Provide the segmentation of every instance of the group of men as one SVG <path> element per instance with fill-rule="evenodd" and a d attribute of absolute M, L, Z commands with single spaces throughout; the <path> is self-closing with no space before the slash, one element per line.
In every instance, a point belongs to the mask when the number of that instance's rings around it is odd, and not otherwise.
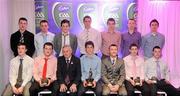
<path fill-rule="evenodd" d="M 165 42 L 165 38 L 164 35 L 158 32 L 159 23 L 155 19 L 150 22 L 151 33 L 148 34 L 142 37 L 140 33 L 136 29 L 136 23 L 134 19 L 128 19 L 128 31 L 122 34 L 116 31 L 115 25 L 116 23 L 114 19 L 110 17 L 107 21 L 107 25 L 108 29 L 106 32 L 99 32 L 95 29 L 91 27 L 91 21 L 92 21 L 90 16 L 85 16 L 83 19 L 84 26 L 84 30 L 77 35 L 77 36 L 69 32 L 70 28 L 70 23 L 67 19 L 62 20 L 60 26 L 61 32 L 55 35 L 48 31 L 48 21 L 42 20 L 40 23 L 41 32 L 40 32 L 34 36 L 32 33 L 26 30 L 28 22 L 26 18 L 19 18 L 19 30 L 11 35 L 10 45 L 15 57 L 10 61 L 9 82 L 6 87 L 2 94 L 4 96 L 12 96 L 13 94 L 18 95 L 23 94 L 23 96 L 37 96 L 40 91 L 44 90 L 48 90 L 52 91 L 52 96 L 66 96 L 68 91 L 70 96 L 84 96 L 86 91 L 89 90 L 88 83 L 89 85 L 89 76 L 92 80 L 92 89 L 97 96 L 108 96 L 111 92 L 116 92 L 120 95 L 125 96 L 134 96 L 134 90 L 140 90 L 143 96 L 156 96 L 157 90 L 162 90 L 166 92 L 170 96 L 180 96 L 180 92 L 174 87 L 170 84 L 169 79 L 169 71 L 168 66 L 161 58 L 161 52 Z M 79 48 L 81 53 L 80 57 L 76 56 L 75 55 L 77 47 Z M 138 53 L 140 47 L 143 51 L 144 57 L 140 56 Z M 121 51 L 122 55 L 122 59 L 117 55 Z M 102 54 L 102 57 L 97 56 L 100 50 Z M 36 55 L 34 59 L 32 59 L 35 52 Z"/>

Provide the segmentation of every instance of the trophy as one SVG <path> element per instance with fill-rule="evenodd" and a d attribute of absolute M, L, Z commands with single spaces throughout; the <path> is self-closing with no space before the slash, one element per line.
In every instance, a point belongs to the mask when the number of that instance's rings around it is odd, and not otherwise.
<path fill-rule="evenodd" d="M 138 77 L 134 79 L 135 85 L 136 86 L 140 86 L 141 85 L 140 82 L 140 77 Z"/>
<path fill-rule="evenodd" d="M 93 80 L 94 80 L 92 77 L 93 74 L 91 68 L 90 68 L 89 72 L 89 76 L 87 80 L 86 78 L 87 83 L 87 87 L 88 87 L 92 88 L 93 84 Z"/>
<path fill-rule="evenodd" d="M 23 82 L 23 80 L 21 79 L 17 79 L 17 81 L 15 85 L 16 88 L 20 88 Z"/>
<path fill-rule="evenodd" d="M 43 86 L 47 85 L 48 83 L 48 78 L 44 78 L 40 80 L 42 81 L 41 82 Z"/>
<path fill-rule="evenodd" d="M 157 83 L 157 79 L 154 75 L 150 80 L 154 81 L 153 82 L 153 83 Z"/>

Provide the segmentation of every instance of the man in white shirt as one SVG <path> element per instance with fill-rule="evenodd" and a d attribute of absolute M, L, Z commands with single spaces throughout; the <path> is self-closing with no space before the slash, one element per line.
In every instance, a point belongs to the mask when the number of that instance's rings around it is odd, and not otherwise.
<path fill-rule="evenodd" d="M 94 46 L 94 51 L 96 55 L 99 51 L 101 47 L 101 41 L 102 43 L 101 36 L 100 32 L 99 32 L 95 29 L 91 27 L 91 23 L 92 21 L 90 16 L 85 16 L 83 19 L 83 21 L 85 29 L 81 32 L 79 33 L 78 38 L 78 46 L 80 50 L 81 56 L 85 54 L 86 54 L 85 49 L 85 42 L 90 41 L 92 41 L 93 42 L 95 47 Z"/>
<path fill-rule="evenodd" d="M 2 96 L 12 96 L 14 94 L 18 95 L 22 94 L 24 96 L 30 96 L 29 91 L 29 89 L 31 85 L 30 80 L 31 82 L 32 76 L 32 72 L 34 61 L 32 58 L 27 55 L 26 54 L 27 49 L 25 44 L 23 43 L 19 43 L 21 44 L 18 44 L 17 48 L 18 52 L 18 56 L 17 56 L 10 61 L 10 65 L 9 78 L 9 82 L 10 82 L 6 87 L 6 88 L 2 94 Z"/>
<path fill-rule="evenodd" d="M 142 92 L 142 96 L 148 96 L 149 89 L 147 84 L 144 81 L 144 59 L 142 57 L 138 56 L 138 45 L 134 44 L 131 44 L 129 48 L 130 53 L 131 54 L 123 58 L 124 62 L 125 62 L 125 66 L 126 76 L 125 85 L 127 90 L 128 96 L 135 96 L 135 92 L 134 94 L 135 88 L 141 91 Z M 137 80 L 139 80 L 139 82 L 134 82 Z"/>
<path fill-rule="evenodd" d="M 53 43 L 53 40 L 55 35 L 52 33 L 48 31 L 49 26 L 48 25 L 48 21 L 47 20 L 44 20 L 40 21 L 40 23 L 41 32 L 39 32 L 39 33 L 35 35 L 35 45 L 37 56 L 44 54 L 43 53 L 43 46 L 46 42 L 50 42 Z"/>
<path fill-rule="evenodd" d="M 158 89 L 165 91 L 167 94 L 167 96 L 180 96 L 180 91 L 177 90 L 174 86 L 170 84 L 169 79 L 169 70 L 167 65 L 168 64 L 164 62 L 161 58 L 161 48 L 159 46 L 155 46 L 153 49 L 153 57 L 152 57 L 149 59 L 145 61 L 145 79 L 147 83 L 148 83 L 151 90 L 151 96 L 156 96 L 156 93 Z"/>

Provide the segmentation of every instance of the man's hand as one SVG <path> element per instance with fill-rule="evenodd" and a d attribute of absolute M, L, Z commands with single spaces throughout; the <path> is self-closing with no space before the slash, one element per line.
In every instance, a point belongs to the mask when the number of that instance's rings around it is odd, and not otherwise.
<path fill-rule="evenodd" d="M 134 80 L 130 79 L 128 80 L 134 87 L 135 85 L 135 84 Z"/>
<path fill-rule="evenodd" d="M 50 86 L 50 85 L 52 81 L 49 79 L 48 80 L 48 84 L 44 86 Z"/>
<path fill-rule="evenodd" d="M 144 81 L 145 80 L 140 80 L 140 86 L 142 86 Z"/>
<path fill-rule="evenodd" d="M 154 82 L 151 80 L 150 80 L 145 81 L 149 84 L 153 84 Z"/>
<path fill-rule="evenodd" d="M 85 79 L 83 82 L 83 86 L 86 87 L 87 87 L 87 81 Z"/>
<path fill-rule="evenodd" d="M 20 86 L 22 87 L 18 88 L 18 93 L 20 94 L 24 93 L 23 92 L 24 87 Z"/>
<path fill-rule="evenodd" d="M 93 86 L 91 87 L 95 88 L 96 86 L 96 81 L 91 82 L 93 83 Z"/>
<path fill-rule="evenodd" d="M 76 84 L 72 84 L 70 88 L 70 92 L 75 93 L 73 92 L 77 92 Z"/>
<path fill-rule="evenodd" d="M 118 91 L 120 86 L 118 85 L 114 85 L 113 87 L 113 91 L 116 92 Z"/>
<path fill-rule="evenodd" d="M 44 85 L 43 85 L 41 80 L 38 81 L 38 82 L 40 86 L 40 87 L 44 87 Z"/>
<path fill-rule="evenodd" d="M 67 88 L 65 84 L 61 84 L 60 87 L 60 92 L 66 92 L 67 90 Z"/>
<path fill-rule="evenodd" d="M 169 84 L 171 83 L 167 80 L 164 81 L 168 84 Z"/>
<path fill-rule="evenodd" d="M 18 94 L 19 94 L 18 89 L 14 86 L 11 88 L 13 89 L 13 93 Z"/>
<path fill-rule="evenodd" d="M 108 86 L 111 92 L 112 90 L 113 92 L 113 88 L 112 84 L 109 83 Z"/>

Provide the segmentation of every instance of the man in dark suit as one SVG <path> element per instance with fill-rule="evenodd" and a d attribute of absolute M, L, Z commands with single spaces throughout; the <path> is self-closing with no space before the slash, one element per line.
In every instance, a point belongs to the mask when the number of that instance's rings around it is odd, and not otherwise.
<path fill-rule="evenodd" d="M 19 23 L 19 30 L 11 35 L 10 42 L 12 52 L 13 50 L 14 56 L 17 56 L 18 54 L 17 50 L 17 46 L 19 43 L 23 43 L 26 44 L 27 48 L 27 50 L 26 54 L 30 56 L 31 57 L 32 57 L 35 51 L 34 40 L 34 35 L 30 32 L 26 30 L 27 26 L 28 23 L 26 18 L 22 17 L 19 19 L 18 25 Z"/>
<path fill-rule="evenodd" d="M 60 56 L 64 55 L 63 54 L 62 51 L 62 47 L 65 45 L 70 45 L 72 49 L 73 54 L 75 54 L 77 47 L 77 38 L 73 33 L 72 35 L 69 31 L 70 27 L 70 21 L 69 21 L 65 19 L 61 21 L 61 31 L 63 32 L 58 33 L 54 38 L 54 48 L 56 52 L 57 57 Z"/>
<path fill-rule="evenodd" d="M 72 50 L 70 46 L 69 45 L 65 45 L 62 49 L 63 54 L 64 55 L 58 58 L 57 73 L 57 83 L 59 83 L 55 85 L 55 89 L 56 88 L 58 92 L 58 96 L 66 96 L 68 90 L 70 92 L 69 96 L 77 96 L 77 92 L 78 86 L 80 82 L 81 78 L 81 70 L 80 59 L 76 57 L 73 55 L 72 54 Z"/>

